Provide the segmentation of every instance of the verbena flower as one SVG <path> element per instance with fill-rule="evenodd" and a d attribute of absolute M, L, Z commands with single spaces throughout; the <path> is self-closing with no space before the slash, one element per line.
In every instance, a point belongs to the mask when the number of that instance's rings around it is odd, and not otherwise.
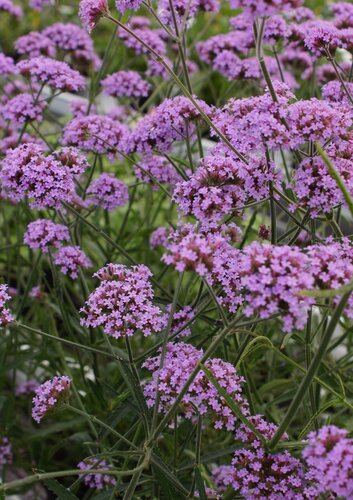
<path fill-rule="evenodd" d="M 306 141 L 325 141 L 329 139 L 345 137 L 352 123 L 352 119 L 349 112 L 349 108 L 345 108 L 341 105 L 338 105 L 314 98 L 307 100 L 301 100 L 291 104 L 288 108 L 288 115 L 287 119 L 289 128 L 293 134 L 292 141 L 292 145 L 299 145 Z"/>
<path fill-rule="evenodd" d="M 148 49 L 139 41 L 141 40 L 152 48 L 160 55 L 165 55 L 167 51 L 166 45 L 162 38 L 157 30 L 153 30 L 146 27 L 139 28 L 131 27 L 136 35 L 136 38 L 129 34 L 129 33 L 122 29 L 118 30 L 118 36 L 124 43 L 127 47 L 135 51 L 136 55 L 146 54 L 150 55 Z"/>
<path fill-rule="evenodd" d="M 138 165 L 134 165 L 134 170 L 136 177 L 145 183 L 152 184 L 154 190 L 159 190 L 159 185 L 155 182 L 155 178 L 160 184 L 167 184 L 173 189 L 179 180 L 181 180 L 181 176 L 168 160 L 162 156 L 148 154 L 143 156 L 138 163 L 144 169 L 142 170 Z"/>
<path fill-rule="evenodd" d="M 140 7 L 142 3 L 143 0 L 116 0 L 115 3 L 117 10 L 122 14 L 127 10 L 132 10 L 137 11 Z"/>
<path fill-rule="evenodd" d="M 31 58 L 41 56 L 47 56 L 51 58 L 55 58 L 56 52 L 55 47 L 52 40 L 44 34 L 36 31 L 32 31 L 26 35 L 24 35 L 18 38 L 15 43 L 15 49 L 20 55 L 24 55 Z"/>
<path fill-rule="evenodd" d="M 116 485 L 116 480 L 114 476 L 102 473 L 92 473 L 90 474 L 80 474 L 79 477 L 83 478 L 83 482 L 90 488 L 95 489 L 102 490 L 107 487 Z M 104 470 L 111 471 L 113 466 L 106 461 L 99 458 L 90 457 L 78 463 L 78 468 L 82 470 L 88 470 L 93 469 Z"/>
<path fill-rule="evenodd" d="M 151 272 L 145 265 L 129 267 L 117 264 L 109 264 L 94 274 L 101 282 L 95 291 L 91 293 L 81 312 L 85 316 L 80 320 L 83 326 L 95 328 L 101 326 L 106 334 L 116 339 L 127 336 L 132 336 L 138 329 L 145 337 L 160 331 L 166 326 L 166 317 L 158 307 L 153 304 L 154 293 L 150 282 Z"/>
<path fill-rule="evenodd" d="M 80 268 L 87 268 L 92 267 L 92 263 L 90 259 L 86 256 L 82 249 L 78 246 L 65 246 L 58 249 L 53 258 L 54 264 L 58 266 L 63 274 L 68 275 L 71 279 L 75 279 L 78 277 Z"/>
<path fill-rule="evenodd" d="M 46 5 L 50 5 L 52 2 L 52 0 L 29 0 L 29 6 L 33 9 L 39 11 L 41 11 Z"/>
<path fill-rule="evenodd" d="M 221 466 L 213 471 L 213 478 L 220 492 L 224 491 L 227 487 L 231 486 L 237 494 L 241 494 L 245 499 L 250 500 L 264 499 L 279 500 L 286 498 L 293 500 L 316 499 L 316 490 L 310 487 L 304 468 L 299 459 L 295 458 L 287 451 L 275 453 L 270 453 L 265 450 L 259 437 L 242 422 L 235 434 L 235 440 L 245 447 L 235 450 L 231 466 Z M 247 417 L 258 432 L 265 440 L 270 440 L 277 430 L 277 425 L 268 422 L 260 415 Z M 283 435 L 282 439 L 286 439 L 287 435 Z"/>
<path fill-rule="evenodd" d="M 283 330 L 287 332 L 295 328 L 302 329 L 306 322 L 308 309 L 313 302 L 313 298 L 297 296 L 298 291 L 313 288 L 314 280 L 310 272 L 310 258 L 297 248 L 286 246 L 276 246 L 254 242 L 245 248 L 242 255 L 240 268 L 241 284 L 246 291 L 244 313 L 248 317 L 258 313 L 260 318 L 269 318 L 274 314 L 281 313 L 281 318 L 283 322 Z"/>
<path fill-rule="evenodd" d="M 296 195 L 297 201 L 292 208 L 299 206 L 309 209 L 311 217 L 316 217 L 321 211 L 327 214 L 336 206 L 344 202 L 343 195 L 336 182 L 330 174 L 327 167 L 322 158 L 318 156 L 309 158 L 305 158 L 299 165 L 293 176 L 291 187 Z M 345 182 L 349 191 L 353 193 L 353 185 L 351 177 L 351 171 L 353 164 L 351 156 L 353 150 L 350 142 L 338 142 L 327 147 L 326 152 Z"/>
<path fill-rule="evenodd" d="M 268 196 L 270 181 L 277 183 L 279 176 L 272 161 L 267 162 L 263 156 L 252 155 L 248 157 L 248 165 L 233 155 L 218 154 L 216 149 L 215 152 L 207 156 L 201 161 L 200 166 L 190 177 L 187 181 L 182 181 L 176 185 L 173 198 L 184 215 L 192 214 L 205 225 L 216 223 L 227 214 L 235 213 L 240 208 L 250 199 L 259 200 Z"/>
<path fill-rule="evenodd" d="M 31 79 L 35 83 L 46 84 L 56 89 L 71 92 L 77 92 L 84 89 L 85 85 L 85 78 L 77 71 L 72 69 L 67 63 L 42 56 L 38 56 L 27 60 L 20 61 L 17 65 L 19 72 L 24 76 Z"/>
<path fill-rule="evenodd" d="M 23 11 L 21 7 L 13 3 L 12 0 L 0 0 L 0 11 L 6 12 L 12 15 L 17 18 L 19 18 L 23 16 Z"/>
<path fill-rule="evenodd" d="M 31 200 L 30 203 L 31 208 L 60 208 L 63 202 L 71 200 L 75 188 L 73 180 L 74 177 L 68 166 L 62 164 L 52 153 L 45 157 L 42 147 L 36 144 L 28 143 L 8 151 L 2 163 L 2 167 L 0 171 L 0 179 L 4 188 L 10 199 L 16 202 L 22 200 L 26 197 Z"/>
<path fill-rule="evenodd" d="M 63 241 L 68 241 L 70 237 L 69 229 L 64 225 L 55 223 L 48 219 L 39 219 L 28 224 L 24 237 L 24 243 L 28 245 L 32 249 L 40 249 L 42 252 L 47 253 L 50 247 L 59 248 Z"/>
<path fill-rule="evenodd" d="M 82 28 L 72 23 L 65 23 L 59 22 L 47 27 L 41 32 L 49 38 L 56 48 L 65 53 L 65 55 L 69 56 L 72 64 L 82 63 L 82 70 L 84 64 L 88 62 L 96 69 L 100 66 L 100 60 L 94 50 L 92 39 Z"/>
<path fill-rule="evenodd" d="M 13 458 L 12 446 L 11 445 L 8 438 L 4 436 L 0 438 L 0 465 L 3 465 L 12 464 Z"/>
<path fill-rule="evenodd" d="M 33 405 L 32 414 L 33 419 L 39 424 L 43 418 L 57 409 L 68 399 L 70 391 L 71 380 L 68 376 L 62 375 L 64 376 L 56 376 L 52 379 L 47 381 L 39 386 L 35 391 L 35 395 L 32 401 Z"/>
<path fill-rule="evenodd" d="M 168 239 L 168 229 L 163 226 L 158 228 L 151 233 L 149 242 L 152 249 L 154 249 L 158 247 L 163 247 L 167 245 Z"/>
<path fill-rule="evenodd" d="M 17 126 L 22 125 L 27 122 L 37 121 L 41 122 L 43 117 L 42 115 L 43 111 L 47 105 L 47 103 L 43 101 L 35 101 L 32 95 L 25 93 L 21 93 L 6 102 L 6 103 L 2 108 L 0 112 L 5 119 L 8 120 Z"/>
<path fill-rule="evenodd" d="M 213 232 L 198 232 L 195 227 L 189 224 L 181 227 L 177 230 L 171 231 L 166 252 L 161 259 L 168 265 L 174 265 L 177 271 L 181 272 L 193 270 L 201 276 L 206 279 L 209 284 L 222 287 L 222 292 L 218 299 L 220 303 L 225 305 L 231 312 L 235 312 L 243 300 L 240 292 L 242 288 L 239 272 L 240 258 L 240 252 L 230 245 L 231 235 L 223 234 L 219 231 Z"/>
<path fill-rule="evenodd" d="M 191 137 L 195 131 L 195 127 L 194 123 L 200 116 L 199 112 L 190 101 L 190 100 L 183 96 L 179 96 L 171 99 L 166 99 L 138 122 L 136 128 L 132 130 L 129 139 L 129 148 L 131 152 L 135 151 L 147 154 L 151 154 L 153 149 L 157 149 L 163 153 L 168 152 L 175 141 L 183 141 L 187 136 Z M 196 100 L 205 113 L 209 113 L 210 109 L 202 100 Z"/>
<path fill-rule="evenodd" d="M 154 407 L 157 389 L 160 395 L 158 411 L 165 414 L 173 404 L 194 369 L 201 360 L 204 353 L 191 345 L 179 342 L 167 344 L 167 349 L 162 369 L 160 366 L 160 355 L 147 359 L 143 366 L 152 373 L 152 380 L 145 382 L 143 388 L 148 407 Z M 189 419 L 198 414 L 204 415 L 211 418 L 216 429 L 225 428 L 230 431 L 234 429 L 237 418 L 204 373 L 200 371 L 188 388 L 180 403 L 183 414 Z M 205 366 L 213 375 L 230 397 L 237 403 L 244 414 L 248 414 L 247 403 L 242 394 L 242 387 L 244 380 L 237 372 L 233 365 L 217 358 L 212 358 L 205 361 Z"/>
<path fill-rule="evenodd" d="M 353 440 L 347 436 L 349 432 L 333 425 L 329 425 L 308 434 L 308 443 L 302 452 L 303 457 L 308 465 L 308 477 L 315 482 L 318 493 L 326 494 L 330 492 L 342 498 L 350 498 L 353 490 L 353 479 L 352 475 L 353 459 Z"/>
<path fill-rule="evenodd" d="M 109 15 L 109 8 L 107 0 L 81 0 L 79 7 L 79 16 L 84 27 L 89 33 L 94 29 L 101 18 Z"/>
<path fill-rule="evenodd" d="M 8 285 L 0 285 L 0 327 L 3 327 L 14 321 L 14 319 L 9 309 L 5 307 L 7 301 L 11 298 L 9 294 L 7 293 L 8 289 Z"/>
<path fill-rule="evenodd" d="M 123 206 L 127 204 L 129 199 L 128 186 L 122 181 L 118 179 L 112 174 L 106 173 L 102 173 L 99 177 L 92 182 L 87 192 L 89 194 L 93 196 L 90 199 L 91 202 L 109 211 L 113 211 L 115 208 Z"/>
<path fill-rule="evenodd" d="M 314 55 L 318 57 L 325 53 L 325 49 L 334 51 L 338 46 L 342 46 L 342 42 L 341 42 L 338 29 L 329 21 L 321 21 L 311 21 L 309 26 L 310 26 L 306 33 L 304 41 L 305 45 Z"/>
<path fill-rule="evenodd" d="M 254 16 L 270 16 L 277 13 L 282 11 L 286 11 L 300 7 L 302 4 L 302 0 L 235 0 L 231 0 L 230 4 L 231 8 L 236 8 L 234 9 L 243 8 L 244 13 Z"/>
<path fill-rule="evenodd" d="M 118 98 L 121 97 L 147 97 L 151 87 L 149 83 L 142 79 L 138 72 L 130 70 L 128 71 L 119 71 L 108 76 L 101 81 L 104 93 Z"/>
<path fill-rule="evenodd" d="M 125 151 L 126 145 L 127 127 L 124 125 L 106 116 L 96 115 L 91 115 L 75 118 L 67 123 L 64 129 L 62 140 L 63 144 L 79 147 L 85 150 L 99 154 L 108 154 L 110 158 L 114 158 L 118 154 L 116 150 L 120 150 Z"/>
<path fill-rule="evenodd" d="M 0 53 L 0 75 L 3 76 L 14 74 L 18 71 L 15 65 L 14 61 L 11 57 L 7 56 L 1 52 Z"/>
<path fill-rule="evenodd" d="M 189 321 L 194 319 L 195 313 L 191 306 L 186 306 L 178 310 L 174 311 L 170 332 L 170 336 L 178 332 L 181 328 L 182 330 L 178 335 L 178 337 L 186 337 L 191 335 L 191 331 L 192 323 L 187 326 L 185 326 Z M 168 304 L 165 309 L 168 315 L 168 320 L 172 308 L 172 304 Z"/>

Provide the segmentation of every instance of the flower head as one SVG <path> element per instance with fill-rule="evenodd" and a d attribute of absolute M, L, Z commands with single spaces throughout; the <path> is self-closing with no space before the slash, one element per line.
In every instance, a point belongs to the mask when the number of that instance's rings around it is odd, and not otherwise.
<path fill-rule="evenodd" d="M 60 247 L 55 254 L 53 259 L 55 264 L 60 267 L 61 272 L 66 275 L 69 275 L 71 279 L 76 279 L 78 276 L 80 268 L 88 268 L 92 266 L 92 262 L 85 254 L 82 249 L 78 246 L 66 246 L 64 247 Z"/>
<path fill-rule="evenodd" d="M 57 408 L 68 399 L 70 391 L 71 379 L 67 376 L 56 376 L 52 379 L 47 381 L 38 387 L 35 391 L 35 395 L 32 401 L 33 402 L 32 415 L 33 419 L 39 424 L 43 418 Z"/>
<path fill-rule="evenodd" d="M 35 83 L 46 84 L 62 91 L 77 92 L 84 89 L 85 85 L 85 80 L 78 71 L 72 69 L 67 63 L 49 58 L 49 57 L 40 56 L 26 60 L 20 61 L 17 65 L 18 70 L 22 75 L 31 79 Z"/>
<path fill-rule="evenodd" d="M 99 177 L 92 182 L 87 192 L 92 195 L 90 201 L 94 204 L 100 206 L 106 210 L 111 211 L 118 207 L 125 206 L 128 202 L 129 197 L 128 190 L 128 186 L 122 181 L 118 179 L 112 174 L 106 173 L 102 173 Z"/>
<path fill-rule="evenodd" d="M 348 432 L 333 425 L 329 425 L 308 434 L 308 443 L 302 454 L 309 468 L 308 476 L 317 484 L 318 494 L 330 492 L 342 498 L 350 498 L 353 490 L 353 479 L 352 475 L 353 459 L 353 439 L 347 437 Z"/>
<path fill-rule="evenodd" d="M 24 235 L 24 242 L 32 249 L 39 249 L 45 253 L 48 253 L 49 247 L 60 248 L 62 241 L 68 241 L 70 238 L 70 234 L 68 228 L 61 224 L 57 224 L 47 219 L 39 219 L 27 225 L 27 229 Z"/>
<path fill-rule="evenodd" d="M 90 488 L 94 489 L 103 490 L 105 487 L 114 486 L 116 485 L 116 479 L 112 476 L 107 474 L 101 473 L 92 473 L 90 474 L 80 474 L 79 477 L 83 478 L 83 482 Z M 109 471 L 112 470 L 112 466 L 104 460 L 97 458 L 92 457 L 84 460 L 78 463 L 78 468 L 86 471 L 92 469 L 96 469 Z"/>
<path fill-rule="evenodd" d="M 160 368 L 160 356 L 147 359 L 143 366 L 152 373 L 152 380 L 145 382 L 143 389 L 149 408 L 155 404 L 157 389 L 160 395 L 159 406 L 159 413 L 166 413 L 172 405 L 194 369 L 203 357 L 203 351 L 183 342 L 174 343 L 168 343 L 163 368 Z M 210 415 L 216 429 L 225 428 L 232 431 L 235 427 L 236 417 L 203 372 L 199 372 L 189 387 L 181 402 L 181 408 L 186 418 L 191 419 L 195 414 Z M 205 362 L 206 368 L 211 372 L 218 382 L 241 408 L 244 414 L 248 414 L 247 403 L 242 394 L 242 386 L 244 379 L 238 375 L 233 365 L 217 358 L 212 358 Z"/>
<path fill-rule="evenodd" d="M 142 265 L 130 267 L 117 264 L 110 264 L 94 274 L 101 282 L 95 291 L 91 293 L 85 305 L 81 310 L 84 316 L 80 323 L 85 326 L 94 328 L 102 326 L 106 334 L 117 339 L 121 337 L 131 336 L 139 329 L 146 337 L 163 329 L 166 324 L 166 319 L 161 310 L 153 304 L 154 293 L 149 280 L 152 274 L 146 266 Z"/>
<path fill-rule="evenodd" d="M 107 0 L 81 0 L 79 7 L 79 16 L 84 27 L 89 33 L 94 29 L 101 18 L 109 15 L 109 8 Z"/>
<path fill-rule="evenodd" d="M 8 285 L 0 285 L 0 327 L 3 327 L 10 323 L 14 321 L 14 319 L 10 311 L 10 310 L 5 307 L 6 302 L 11 298 L 9 294 L 7 293 L 8 289 Z"/>
<path fill-rule="evenodd" d="M 108 76 L 101 82 L 103 87 L 104 93 L 116 97 L 147 97 L 150 89 L 149 83 L 142 79 L 138 72 L 130 70 L 128 71 L 119 71 Z"/>

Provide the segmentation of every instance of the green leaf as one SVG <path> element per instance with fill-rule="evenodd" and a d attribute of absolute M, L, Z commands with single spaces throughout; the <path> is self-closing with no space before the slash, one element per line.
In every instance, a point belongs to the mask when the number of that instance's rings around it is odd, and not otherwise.
<path fill-rule="evenodd" d="M 298 437 L 299 441 L 303 439 L 306 435 L 310 429 L 316 419 L 325 411 L 332 406 L 333 406 L 339 403 L 339 400 L 331 400 L 326 403 L 320 407 L 320 409 L 313 415 L 312 416 L 306 425 L 303 429 Z"/>
<path fill-rule="evenodd" d="M 49 490 L 56 495 L 57 495 L 57 499 L 62 500 L 78 500 L 78 497 L 71 492 L 62 485 L 55 479 L 48 479 L 44 481 L 44 483 Z"/>
<path fill-rule="evenodd" d="M 255 352 L 259 349 L 268 348 L 272 348 L 273 346 L 272 342 L 266 337 L 264 336 L 258 336 L 248 343 L 243 352 L 238 362 L 238 365 L 247 357 Z"/>
<path fill-rule="evenodd" d="M 204 482 L 201 475 L 200 471 L 198 467 L 196 467 L 195 470 L 195 477 L 197 489 L 199 494 L 199 498 L 202 500 L 207 500 L 207 497 Z"/>

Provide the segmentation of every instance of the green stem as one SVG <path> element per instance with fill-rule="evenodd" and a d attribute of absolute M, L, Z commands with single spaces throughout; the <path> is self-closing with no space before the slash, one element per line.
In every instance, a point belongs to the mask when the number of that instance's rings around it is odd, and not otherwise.
<path fill-rule="evenodd" d="M 297 413 L 300 406 L 309 389 L 312 382 L 320 367 L 322 361 L 326 353 L 327 348 L 331 340 L 332 336 L 351 293 L 351 291 L 343 295 L 322 337 L 321 343 L 311 363 L 309 368 L 298 389 L 290 405 L 284 418 L 270 442 L 268 447 L 274 449 Z"/>

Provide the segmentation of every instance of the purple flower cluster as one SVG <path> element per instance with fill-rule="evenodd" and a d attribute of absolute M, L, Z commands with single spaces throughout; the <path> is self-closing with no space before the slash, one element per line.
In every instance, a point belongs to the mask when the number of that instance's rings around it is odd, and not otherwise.
<path fill-rule="evenodd" d="M 308 443 L 302 454 L 308 466 L 308 476 L 316 485 L 318 495 L 330 492 L 342 498 L 350 498 L 353 490 L 353 479 L 352 475 L 353 459 L 353 439 L 347 437 L 348 432 L 333 425 L 323 426 L 319 431 L 309 433 L 308 438 Z"/>
<path fill-rule="evenodd" d="M 42 85 L 46 84 L 54 88 L 62 91 L 75 92 L 83 90 L 85 86 L 85 80 L 78 71 L 72 69 L 67 63 L 42 56 L 38 56 L 27 60 L 20 61 L 17 65 L 19 72 L 24 76 L 31 79 L 32 82 L 41 84 Z"/>
<path fill-rule="evenodd" d="M 233 9 L 243 8 L 243 12 L 251 16 L 270 16 L 279 12 L 283 11 L 287 11 L 298 8 L 302 5 L 302 0 L 236 0 L 231 0 L 230 4 Z"/>
<path fill-rule="evenodd" d="M 155 180 L 155 179 L 161 184 L 167 184 L 173 188 L 181 179 L 181 176 L 168 160 L 162 156 L 152 155 L 149 154 L 142 157 L 138 165 L 134 165 L 134 170 L 136 177 L 146 183 L 152 184 L 154 190 L 158 190 L 159 187 Z"/>
<path fill-rule="evenodd" d="M 52 1 L 53 0 L 29 0 L 29 6 L 33 9 L 39 11 L 41 11 L 46 5 L 50 5 Z"/>
<path fill-rule="evenodd" d="M 229 486 L 248 500 L 264 499 L 279 500 L 286 498 L 293 500 L 300 500 L 317 498 L 317 492 L 315 487 L 311 486 L 303 465 L 299 459 L 295 458 L 287 451 L 272 454 L 265 450 L 259 437 L 244 424 L 241 424 L 235 434 L 235 438 L 243 447 L 235 451 L 231 465 L 218 467 L 213 472 L 213 478 L 219 490 L 223 491 Z M 262 437 L 267 440 L 271 439 L 277 430 L 277 425 L 268 422 L 260 415 L 247 417 Z M 281 439 L 287 439 L 286 434 Z"/>
<path fill-rule="evenodd" d="M 82 23 L 85 29 L 90 33 L 94 29 L 101 18 L 109 15 L 109 8 L 107 0 L 81 0 L 79 7 L 79 15 Z"/>
<path fill-rule="evenodd" d="M 33 419 L 38 423 L 40 423 L 42 419 L 54 410 L 60 407 L 60 405 L 68 399 L 70 391 L 71 379 L 67 376 L 56 376 L 52 379 L 47 381 L 39 386 L 35 391 L 35 395 L 32 401 L 33 405 L 32 414 Z"/>
<path fill-rule="evenodd" d="M 305 159 L 300 163 L 293 176 L 291 186 L 297 198 L 297 202 L 293 204 L 293 208 L 300 206 L 309 209 L 312 217 L 318 216 L 319 212 L 330 213 L 334 207 L 343 203 L 344 201 L 341 191 L 332 177 L 329 172 L 327 166 L 321 157 L 316 156 Z M 353 164 L 351 157 L 353 150 L 353 145 L 348 141 L 329 145 L 326 150 L 327 154 L 344 180 L 349 192 L 353 193 L 353 185 L 351 177 L 351 171 Z"/>
<path fill-rule="evenodd" d="M 78 277 L 80 268 L 88 268 L 92 267 L 92 263 L 90 259 L 86 256 L 82 249 L 78 246 L 63 246 L 58 249 L 53 258 L 54 264 L 58 266 L 63 274 L 69 275 L 71 279 L 75 279 Z"/>
<path fill-rule="evenodd" d="M 206 280 L 211 285 L 221 286 L 223 293 L 219 298 L 219 302 L 226 305 L 231 312 L 235 312 L 243 300 L 240 293 L 241 287 L 239 269 L 241 253 L 230 245 L 231 234 L 224 235 L 219 232 L 197 232 L 195 228 L 189 224 L 177 230 L 170 233 L 167 251 L 161 259 L 168 265 L 174 265 L 176 269 L 180 272 L 193 270 Z"/>
<path fill-rule="evenodd" d="M 121 97 L 133 97 L 137 98 L 142 97 L 147 97 L 150 90 L 150 85 L 146 81 L 142 79 L 138 72 L 129 70 L 130 71 L 119 71 L 108 76 L 101 82 L 103 87 L 104 93 L 118 98 Z"/>
<path fill-rule="evenodd" d="M 235 156 L 229 155 L 222 155 L 215 153 L 204 158 L 195 173 L 186 181 L 178 183 L 174 192 L 174 200 L 184 215 L 192 214 L 205 225 L 216 223 L 225 215 L 234 213 L 249 199 L 261 200 L 269 195 L 269 181 L 276 183 L 278 177 L 273 162 L 266 162 L 264 157 L 253 155 L 249 157 L 249 164 L 245 163 Z"/>
<path fill-rule="evenodd" d="M 90 115 L 75 118 L 66 124 L 64 130 L 62 140 L 63 144 L 79 147 L 89 152 L 93 152 L 97 154 L 108 154 L 111 159 L 117 156 L 117 150 L 125 151 L 125 145 L 127 130 L 126 126 L 106 116 L 96 115 Z"/>
<path fill-rule="evenodd" d="M 154 148 L 163 153 L 168 152 L 175 141 L 182 141 L 187 137 L 191 137 L 195 130 L 193 124 L 200 116 L 199 112 L 190 101 L 187 97 L 179 96 L 171 99 L 166 99 L 158 106 L 140 120 L 137 125 L 132 131 L 129 138 L 130 147 L 129 148 L 131 152 L 135 151 L 148 154 L 152 153 Z M 198 104 L 206 114 L 210 113 L 210 109 L 204 101 L 197 100 Z"/>
<path fill-rule="evenodd" d="M 150 246 L 153 250 L 154 249 L 158 247 L 164 247 L 167 245 L 168 241 L 168 230 L 166 227 L 162 226 L 152 232 L 150 236 Z"/>
<path fill-rule="evenodd" d="M 34 31 L 26 35 L 22 36 L 17 39 L 15 44 L 15 48 L 18 54 L 26 56 L 32 58 L 42 56 L 46 56 L 52 58 L 56 57 L 56 52 L 55 47 L 51 38 L 42 33 Z"/>
<path fill-rule="evenodd" d="M 0 74 L 1 76 L 5 76 L 13 74 L 15 74 L 17 70 L 13 59 L 0 52 Z"/>
<path fill-rule="evenodd" d="M 8 151 L 2 163 L 0 173 L 0 179 L 5 190 L 10 200 L 17 202 L 27 197 L 32 200 L 30 203 L 31 208 L 60 208 L 63 202 L 71 200 L 74 192 L 74 176 L 69 166 L 62 163 L 54 154 L 44 155 L 42 147 L 35 144 L 28 143 Z"/>
<path fill-rule="evenodd" d="M 68 241 L 70 238 L 70 234 L 68 228 L 61 224 L 57 224 L 48 219 L 38 219 L 35 221 L 30 223 L 27 227 L 27 229 L 24 235 L 24 243 L 28 245 L 32 249 L 40 249 L 42 252 L 47 253 L 50 247 L 59 248 L 62 241 Z"/>
<path fill-rule="evenodd" d="M 172 320 L 171 328 L 170 333 L 171 335 L 175 334 L 180 331 L 181 332 L 177 335 L 181 337 L 186 337 L 191 335 L 191 328 L 192 324 L 187 324 L 194 319 L 195 314 L 191 306 L 186 306 L 181 309 L 174 312 Z M 168 319 L 170 314 L 172 305 L 170 304 L 166 307 L 166 311 L 168 314 Z"/>
<path fill-rule="evenodd" d="M 332 50 L 336 49 L 336 47 L 341 45 L 339 30 L 329 21 L 311 21 L 310 24 L 310 29 L 307 30 L 304 40 L 305 45 L 314 55 L 318 57 L 324 53 L 325 53 L 325 49 L 328 50 Z"/>
<path fill-rule="evenodd" d="M 0 285 L 0 327 L 3 327 L 14 321 L 14 319 L 9 309 L 5 307 L 7 301 L 11 298 L 9 294 L 7 293 L 8 289 L 8 285 Z"/>
<path fill-rule="evenodd" d="M 46 106 L 46 102 L 35 100 L 31 94 L 25 93 L 21 93 L 16 96 L 8 100 L 4 106 L 0 109 L 0 113 L 4 119 L 9 121 L 16 126 L 20 126 L 27 122 L 38 121 L 42 121 L 42 113 Z"/>
<path fill-rule="evenodd" d="M 12 447 L 7 437 L 0 437 L 0 466 L 3 465 L 11 464 L 13 460 L 13 456 Z"/>
<path fill-rule="evenodd" d="M 153 273 L 144 265 L 129 267 L 117 264 L 108 264 L 93 275 L 100 280 L 100 285 L 90 295 L 85 305 L 81 310 L 84 316 L 81 321 L 82 326 L 96 328 L 101 326 L 106 334 L 116 339 L 127 336 L 132 336 L 138 329 L 146 336 L 161 331 L 166 325 L 166 317 L 158 307 L 153 304 L 154 293 L 149 280 Z"/>
<path fill-rule="evenodd" d="M 140 7 L 143 1 L 144 0 L 116 0 L 115 3 L 117 9 L 121 14 L 125 13 L 126 10 L 132 10 L 137 11 Z"/>
<path fill-rule="evenodd" d="M 12 0 L 0 0 L 0 12 L 3 11 L 8 13 L 17 18 L 19 18 L 23 16 L 23 11 L 21 7 L 13 3 Z"/>
<path fill-rule="evenodd" d="M 101 473 L 93 473 L 89 474 L 83 474 L 78 477 L 83 478 L 83 482 L 90 488 L 94 489 L 103 490 L 105 487 L 114 486 L 116 485 L 116 479 L 112 476 L 107 474 Z M 112 466 L 104 460 L 92 457 L 84 460 L 78 463 L 78 468 L 82 470 L 87 470 L 94 469 L 105 470 L 109 471 L 112 470 Z"/>
<path fill-rule="evenodd" d="M 113 211 L 115 208 L 123 206 L 127 204 L 129 199 L 128 187 L 125 183 L 118 179 L 112 174 L 104 173 L 92 182 L 87 192 L 93 196 L 90 199 L 91 203 L 100 206 L 106 210 Z"/>
<path fill-rule="evenodd" d="M 244 249 L 240 269 L 242 286 L 246 291 L 246 305 L 243 311 L 246 316 L 257 314 L 262 318 L 268 318 L 272 315 L 280 312 L 283 323 L 283 330 L 287 332 L 295 328 L 302 329 L 306 322 L 306 312 L 309 306 L 313 303 L 313 299 L 308 297 L 301 297 L 297 295 L 298 291 L 312 288 L 314 279 L 310 272 L 310 259 L 299 248 L 286 246 L 275 246 L 268 244 L 262 244 L 254 242 Z"/>
<path fill-rule="evenodd" d="M 92 63 L 93 67 L 98 68 L 100 61 L 94 50 L 92 39 L 90 37 L 82 28 L 72 23 L 64 23 L 58 22 L 44 29 L 42 33 L 51 40 L 57 50 L 61 51 L 70 56 L 73 64 L 82 61 L 83 63 L 87 62 Z"/>
<path fill-rule="evenodd" d="M 160 394 L 158 411 L 165 414 L 173 404 L 191 374 L 203 356 L 203 352 L 188 344 L 180 342 L 167 344 L 167 349 L 162 369 L 160 366 L 160 355 L 147 359 L 143 366 L 152 373 L 152 380 L 145 382 L 143 388 L 148 407 L 153 407 L 156 400 L 156 391 Z M 216 429 L 234 430 L 237 419 L 230 408 L 220 396 L 218 392 L 203 372 L 199 372 L 183 397 L 181 403 L 181 409 L 186 418 L 190 419 L 198 414 L 211 416 Z M 244 415 L 248 414 L 247 403 L 242 394 L 242 386 L 244 379 L 238 375 L 233 365 L 217 358 L 211 358 L 204 363 L 206 367 L 213 375 L 222 387 L 240 407 Z"/>

